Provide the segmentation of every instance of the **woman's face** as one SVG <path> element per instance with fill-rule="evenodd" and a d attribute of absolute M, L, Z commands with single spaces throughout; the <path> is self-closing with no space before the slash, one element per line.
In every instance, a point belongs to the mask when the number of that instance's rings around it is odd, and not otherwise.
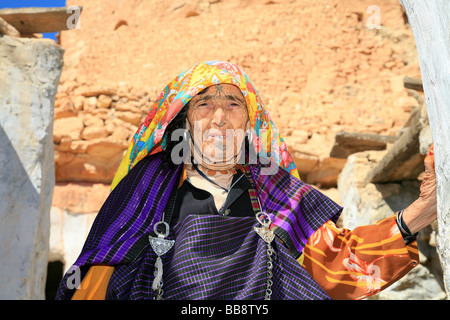
<path fill-rule="evenodd" d="M 195 146 L 200 149 L 204 159 L 209 159 L 213 163 L 222 163 L 227 161 L 231 161 L 241 148 L 248 122 L 249 119 L 245 99 L 238 87 L 228 84 L 219 84 L 206 89 L 192 98 L 189 104 L 189 108 L 187 113 L 187 117 L 190 127 L 190 131 L 193 138 Z"/>

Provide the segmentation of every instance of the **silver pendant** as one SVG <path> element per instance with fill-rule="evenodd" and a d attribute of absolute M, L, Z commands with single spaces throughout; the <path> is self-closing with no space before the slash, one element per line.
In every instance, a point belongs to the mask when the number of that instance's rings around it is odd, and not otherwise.
<path fill-rule="evenodd" d="M 169 251 L 172 247 L 175 241 L 173 240 L 169 240 L 161 238 L 158 238 L 150 236 L 149 238 L 151 246 L 154 251 L 158 256 L 158 257 L 163 255 Z"/>
<path fill-rule="evenodd" d="M 254 227 L 254 229 L 259 236 L 267 243 L 267 247 L 266 251 L 268 259 L 267 268 L 267 280 L 265 296 L 265 300 L 271 300 L 272 291 L 273 279 L 272 281 L 273 273 L 272 274 L 273 266 L 273 262 L 276 258 L 276 254 L 274 249 L 272 248 L 271 243 L 274 240 L 275 236 L 274 232 L 270 229 L 271 219 L 267 213 L 263 212 L 256 213 L 256 218 L 261 225 L 261 227 Z"/>
<path fill-rule="evenodd" d="M 273 232 L 270 228 L 271 220 L 268 214 L 264 212 L 258 212 L 260 213 L 256 214 L 256 218 L 258 221 L 262 226 L 260 227 L 254 227 L 254 229 L 259 236 L 267 243 L 271 243 L 273 240 L 275 236 Z M 260 216 L 265 216 L 263 217 Z"/>
<path fill-rule="evenodd" d="M 163 282 L 162 283 L 163 270 L 163 266 L 161 256 L 168 252 L 171 249 L 175 242 L 175 240 L 168 240 L 164 238 L 169 234 L 169 226 L 165 221 L 161 221 L 156 223 L 154 227 L 154 231 L 157 237 L 149 236 L 149 241 L 153 250 L 156 253 L 157 257 L 155 264 L 155 268 L 154 275 L 155 277 L 152 285 L 152 289 L 155 293 L 155 300 L 162 300 L 162 296 L 163 292 L 162 288 Z M 158 230 L 158 226 L 162 223 L 165 227 L 165 232 L 161 234 Z"/>

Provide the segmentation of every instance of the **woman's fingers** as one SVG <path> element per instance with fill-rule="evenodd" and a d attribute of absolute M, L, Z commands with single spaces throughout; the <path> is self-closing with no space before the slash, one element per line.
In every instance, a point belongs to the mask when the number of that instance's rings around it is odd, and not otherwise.
<path fill-rule="evenodd" d="M 429 149 L 428 155 L 426 157 L 424 161 L 425 167 L 425 173 L 429 172 L 427 173 L 433 174 L 435 173 L 434 158 L 434 144 L 432 144 Z"/>
<path fill-rule="evenodd" d="M 420 197 L 423 199 L 429 199 L 434 203 L 436 199 L 436 178 L 434 162 L 434 145 L 430 145 L 429 152 L 424 161 L 425 169 L 425 173 L 424 178 L 421 184 L 420 191 L 421 192 Z"/>

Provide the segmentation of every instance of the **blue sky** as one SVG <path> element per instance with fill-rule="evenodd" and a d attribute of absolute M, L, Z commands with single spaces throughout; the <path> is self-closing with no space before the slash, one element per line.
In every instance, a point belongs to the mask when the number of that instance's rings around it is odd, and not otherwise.
<path fill-rule="evenodd" d="M 66 5 L 66 0 L 0 0 L 0 9 L 7 8 L 33 7 L 65 7 Z M 45 33 L 44 36 L 46 38 L 50 38 L 55 40 L 55 37 L 56 33 Z"/>

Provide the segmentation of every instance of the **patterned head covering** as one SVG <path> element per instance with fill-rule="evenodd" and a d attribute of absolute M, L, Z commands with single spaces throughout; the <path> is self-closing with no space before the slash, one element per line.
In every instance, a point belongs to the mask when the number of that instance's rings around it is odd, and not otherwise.
<path fill-rule="evenodd" d="M 179 75 L 165 87 L 150 110 L 145 120 L 138 129 L 133 138 L 112 182 L 112 189 L 114 189 L 123 177 L 144 157 L 163 151 L 166 145 L 166 138 L 164 133 L 168 125 L 185 105 L 198 93 L 208 87 L 219 84 L 231 84 L 237 86 L 241 91 L 246 101 L 253 138 L 252 142 L 258 155 L 265 155 L 276 164 L 290 173 L 294 177 L 299 178 L 298 172 L 285 143 L 271 119 L 258 93 L 248 77 L 242 69 L 235 65 L 228 62 L 216 61 L 209 61 L 196 64 Z"/>

